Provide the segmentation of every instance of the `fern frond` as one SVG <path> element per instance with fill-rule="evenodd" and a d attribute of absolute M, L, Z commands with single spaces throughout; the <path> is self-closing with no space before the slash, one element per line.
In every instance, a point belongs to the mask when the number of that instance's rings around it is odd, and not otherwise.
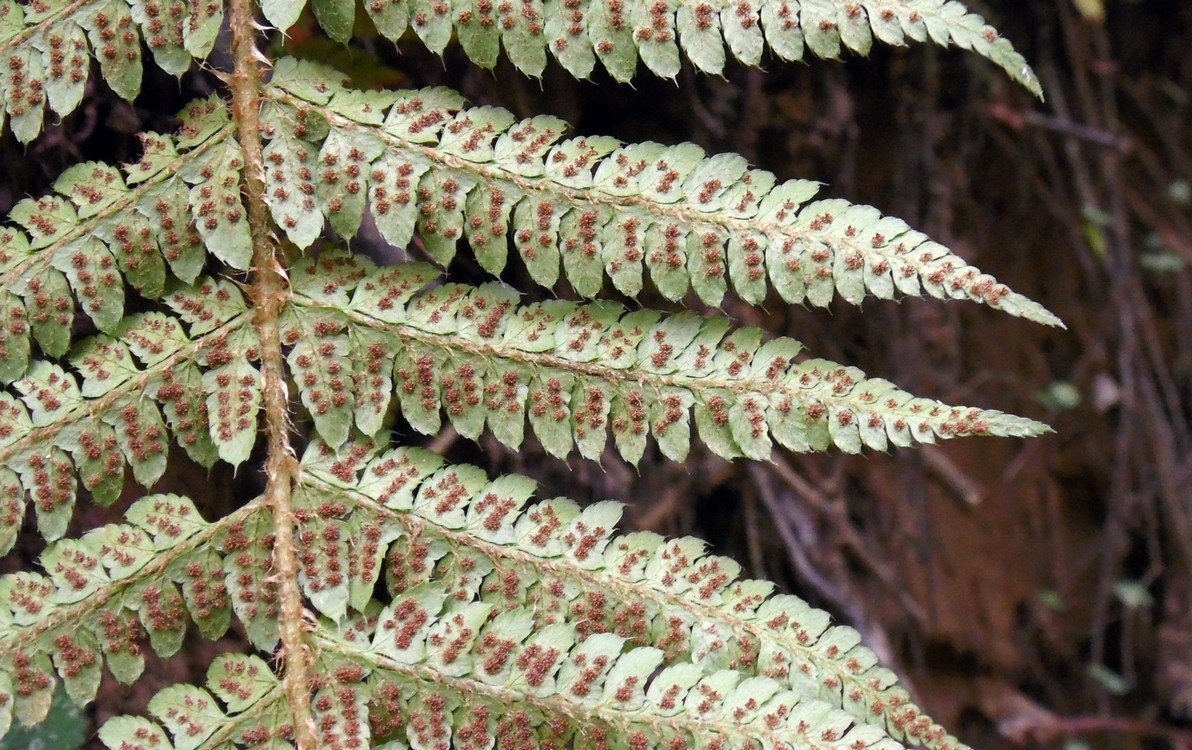
<path fill-rule="evenodd" d="M 205 58 L 213 46 L 223 20 L 223 3 L 210 0 L 42 0 L 26 4 L 5 0 L 0 5 L 0 88 L 4 103 L 0 127 L 7 113 L 14 135 L 25 144 L 40 133 L 46 104 L 61 117 L 72 113 L 82 99 L 89 73 L 91 55 L 98 61 L 102 77 L 119 96 L 131 102 L 140 91 L 142 78 L 141 41 L 146 43 L 159 67 L 177 77 L 190 69 L 193 60 Z"/>
<path fill-rule="evenodd" d="M 99 730 L 99 739 L 111 750 L 197 750 L 201 748 L 264 747 L 277 749 L 291 747 L 284 739 L 287 735 L 288 719 L 285 715 L 285 702 L 279 682 L 266 663 L 258 657 L 238 654 L 224 654 L 214 660 L 207 672 L 206 688 L 185 684 L 175 684 L 160 691 L 150 700 L 148 710 L 160 724 L 141 717 L 119 716 L 108 720 Z"/>
<path fill-rule="evenodd" d="M 151 699 L 148 718 L 116 717 L 98 731 L 111 750 L 269 749 L 345 748 L 550 747 L 693 750 L 751 747 L 816 750 L 968 750 L 916 706 L 854 631 L 713 554 L 698 539 L 615 533 L 622 506 L 533 499 L 534 481 L 452 464 L 423 449 L 390 446 L 385 426 L 397 411 L 420 433 L 436 433 L 445 414 L 459 434 L 519 447 L 528 426 L 549 454 L 601 459 L 609 444 L 636 466 L 651 435 L 666 458 L 685 460 L 693 432 L 719 457 L 767 459 L 773 449 L 863 451 L 971 435 L 1035 436 L 1047 428 L 1021 417 L 922 399 L 850 367 L 806 357 L 800 344 L 717 318 L 558 300 L 525 304 L 509 286 L 446 284 L 427 262 L 378 267 L 364 255 L 332 250 L 295 257 L 281 238 L 306 251 L 329 229 L 351 240 L 369 212 L 381 237 L 396 247 L 417 243 L 438 266 L 449 266 L 464 239 L 485 271 L 501 275 L 514 248 L 533 280 L 550 289 L 564 277 L 581 297 L 595 298 L 607 283 L 635 298 L 649 280 L 665 299 L 720 305 L 728 291 L 757 306 L 770 296 L 815 306 L 917 295 L 970 300 L 1053 326 L 1060 320 L 901 221 L 841 200 L 816 200 L 818 183 L 780 180 L 733 154 L 707 155 L 700 147 L 565 136 L 565 122 L 476 106 L 450 90 L 358 91 L 327 67 L 286 58 L 270 67 L 255 45 L 255 8 L 284 31 L 305 9 L 301 0 L 231 2 L 231 108 L 218 96 L 188 106 L 176 135 L 145 134 L 143 156 L 135 165 L 79 164 L 61 173 L 49 195 L 16 203 L 0 234 L 0 555 L 11 551 L 31 502 L 45 547 L 39 569 L 0 576 L 0 729 L 45 720 L 58 681 L 80 707 L 95 699 L 105 668 L 125 684 L 141 677 L 145 644 L 164 658 L 179 652 L 192 625 L 205 638 L 220 639 L 237 619 L 252 647 L 286 665 L 280 677 L 259 655 L 221 655 L 208 669 L 206 686 L 173 684 Z M 729 57 L 758 66 L 766 49 L 783 61 L 923 41 L 975 50 L 1038 94 L 1035 76 L 1005 39 L 956 0 L 364 0 L 377 29 L 395 42 L 410 28 L 437 54 L 456 38 L 471 58 L 491 68 L 502 47 L 517 69 L 538 77 L 551 54 L 577 78 L 591 75 L 598 59 L 616 80 L 631 79 L 640 60 L 658 76 L 676 77 L 682 51 L 699 70 L 721 73 Z M 103 78 L 126 100 L 140 92 L 142 40 L 162 69 L 178 76 L 213 49 L 224 11 L 215 0 L 0 0 L 0 118 L 26 144 L 42 130 L 45 105 L 63 116 L 80 106 L 93 53 Z M 126 471 L 148 491 L 164 476 L 173 439 L 200 465 L 247 463 L 262 433 L 268 436 L 262 495 L 210 522 L 187 496 L 153 493 L 132 503 L 120 521 L 68 537 L 80 484 L 102 506 L 122 496 Z M 349 41 L 356 0 L 311 0 L 312 13 L 335 40 Z M 314 426 L 306 437 L 290 422 L 294 390 Z"/>
<path fill-rule="evenodd" d="M 875 41 L 892 45 L 928 42 L 970 50 L 994 62 L 1035 95 L 1042 95 L 1037 78 L 1022 56 L 981 17 L 954 0 L 623 0 L 521 0 L 512 3 L 487 0 L 368 0 L 363 6 L 380 33 L 396 43 L 411 27 L 428 48 L 440 55 L 454 36 L 474 63 L 491 69 L 496 63 L 501 46 L 518 70 L 535 77 L 542 75 L 549 53 L 576 78 L 587 79 L 593 72 L 597 58 L 614 79 L 625 83 L 635 75 L 639 58 L 651 72 L 664 78 L 674 78 L 680 70 L 680 49 L 697 68 L 712 75 L 722 73 L 728 55 L 747 65 L 760 65 L 765 48 L 781 60 L 801 60 L 807 52 L 818 58 L 838 59 L 843 49 L 867 56 Z M 331 37 L 345 44 L 351 36 L 355 9 L 353 0 L 312 0 L 313 13 Z M 304 3 L 267 0 L 261 8 L 270 22 L 284 31 L 296 22 Z"/>
<path fill-rule="evenodd" d="M 246 453 L 239 443 L 256 438 L 256 410 L 233 414 L 232 405 L 220 403 L 221 393 L 240 394 L 245 388 L 240 382 L 219 383 L 221 378 L 248 372 L 257 347 L 249 311 L 238 290 L 229 283 L 200 279 L 196 287 L 180 287 L 168 294 L 168 302 L 180 310 L 179 318 L 160 313 L 146 313 L 122 319 L 112 337 L 101 335 L 79 343 L 69 357 L 79 377 L 56 364 L 35 360 L 14 387 L 20 399 L 0 392 L 0 479 L 10 491 L 7 512 L 0 519 L 0 554 L 8 551 L 21 524 L 25 489 L 33 500 L 41 534 L 50 541 L 62 536 L 72 515 L 78 476 L 98 504 L 114 502 L 123 487 L 124 463 L 130 464 L 135 480 L 150 488 L 165 471 L 170 432 L 195 461 L 209 467 L 218 455 L 231 463 L 241 463 Z M 253 388 L 248 402 L 260 397 Z M 189 322 L 189 337 L 181 321 Z"/>
<path fill-rule="evenodd" d="M 867 379 L 859 370 L 820 360 L 797 361 L 802 346 L 789 338 L 763 341 L 760 329 L 731 329 L 723 316 L 705 319 L 691 312 L 668 316 L 647 310 L 630 313 L 613 303 L 575 304 L 558 300 L 518 307 L 516 292 L 496 282 L 476 288 L 453 284 L 422 288 L 435 278 L 431 266 L 412 263 L 373 269 L 360 257 L 328 253 L 322 259 L 302 262 L 294 278 L 295 297 L 282 338 L 295 346 L 290 355 L 299 389 L 321 436 L 335 447 L 345 440 L 352 426 L 375 427 L 388 405 L 391 372 L 403 415 L 419 431 L 432 434 L 439 429 L 441 408 L 461 435 L 475 439 L 487 424 L 497 439 L 515 449 L 521 443 L 526 418 L 546 450 L 562 458 L 575 446 L 585 458 L 600 459 L 609 427 L 621 456 L 636 465 L 651 433 L 666 456 L 680 462 L 689 452 L 691 413 L 700 437 L 718 456 L 768 459 L 773 440 L 795 451 L 825 450 L 833 445 L 850 453 L 970 435 L 1036 435 L 1047 428 L 1033 421 L 993 411 L 950 406 L 912 396 L 885 381 Z"/>
<path fill-rule="evenodd" d="M 793 596 L 773 595 L 772 584 L 738 578 L 741 567 L 729 559 L 706 554 L 704 543 L 691 538 L 668 541 L 650 532 L 613 536 L 621 506 L 606 501 L 583 509 L 562 498 L 528 504 L 535 484 L 525 477 L 506 476 L 490 481 L 480 468 L 447 465 L 435 454 L 410 447 L 384 451 L 362 440 L 335 451 L 316 441 L 304 457 L 301 490 L 309 572 L 328 569 L 316 549 L 339 544 L 340 566 L 355 578 L 386 560 L 385 583 L 393 602 L 381 610 L 365 597 L 341 597 L 330 607 L 312 596 L 312 604 L 341 624 L 317 634 L 323 648 L 356 665 L 356 680 L 372 671 L 401 692 L 387 695 L 397 724 L 416 732 L 429 695 L 442 694 L 450 706 L 493 701 L 530 710 L 526 732 L 558 730 L 550 719 L 582 721 L 587 731 L 606 729 L 623 739 L 645 731 L 649 746 L 666 746 L 649 728 L 693 742 L 685 747 L 717 747 L 717 736 L 739 743 L 746 736 L 784 746 L 844 747 L 856 742 L 896 748 L 885 735 L 938 750 L 963 747 L 920 711 L 849 627 L 829 626 L 829 616 Z M 469 714 L 445 710 L 441 722 L 444 739 L 461 732 Z M 379 694 L 376 679 L 370 682 L 374 706 Z M 340 534 L 320 533 L 333 525 Z"/>
<path fill-rule="evenodd" d="M 408 723 L 404 736 L 414 747 L 488 747 L 499 740 L 508 747 L 568 747 L 573 741 L 591 748 L 721 748 L 753 746 L 818 750 L 894 750 L 901 746 L 870 726 L 856 726 L 852 717 L 821 702 L 801 697 L 770 678 L 748 678 L 727 670 L 709 674 L 689 664 L 673 665 L 652 676 L 659 660 L 656 648 L 623 649 L 623 638 L 597 635 L 578 645 L 567 626 L 555 626 L 530 635 L 524 617 L 505 616 L 479 628 L 479 638 L 498 642 L 500 664 L 477 665 L 472 674 L 444 679 L 438 674 L 440 662 L 455 656 L 454 646 L 427 647 L 424 659 L 402 653 L 395 657 L 383 646 L 393 638 L 381 638 L 373 646 L 321 637 L 320 645 L 338 657 L 334 674 L 346 678 L 371 672 L 367 683 L 334 686 L 315 699 L 327 702 L 327 718 L 367 712 L 363 704 L 371 696 L 384 696 L 380 709 L 402 706 L 401 718 Z M 443 608 L 433 588 L 399 600 L 416 617 L 427 618 L 430 631 L 446 641 L 462 628 L 457 623 L 471 613 L 466 607 Z M 348 736 L 337 726 L 323 731 L 324 747 L 352 747 L 348 737 L 366 744 L 368 725 L 352 722 L 359 732 Z M 478 647 L 472 657 L 481 660 L 486 653 Z M 384 620 L 400 628 L 404 620 Z M 346 695 L 353 698 L 347 706 L 340 703 Z"/>
<path fill-rule="evenodd" d="M 895 218 L 882 216 L 876 209 L 836 199 L 812 201 L 820 185 L 802 179 L 779 183 L 771 173 L 750 168 L 743 158 L 728 153 L 709 157 L 692 143 L 669 147 L 651 143 L 622 146 L 610 138 L 592 137 L 561 141 L 566 124 L 549 116 L 517 122 L 509 112 L 491 107 L 463 109 L 461 96 L 441 88 L 397 95 L 343 89 L 338 75 L 307 62 L 280 60 L 273 80 L 275 104 L 266 111 L 271 208 L 275 219 L 298 247 L 309 247 L 323 226 L 322 213 L 341 236 L 353 237 L 361 221 L 365 194 L 382 237 L 395 246 L 406 246 L 416 229 L 431 257 L 442 266 L 451 262 L 460 239 L 468 240 L 481 267 L 497 275 L 505 268 L 510 239 L 534 281 L 549 288 L 563 274 L 579 294 L 591 298 L 600 291 L 606 274 L 620 292 L 635 297 L 643 287 L 643 265 L 664 297 L 678 301 L 692 288 L 705 304 L 720 305 L 730 280 L 738 296 L 754 305 L 764 302 L 770 284 L 787 303 L 827 306 L 835 296 L 857 305 L 869 294 L 884 299 L 925 294 L 942 299 L 968 299 L 1049 325 L 1062 325 L 1054 315 Z"/>
<path fill-rule="evenodd" d="M 24 572 L 0 577 L 0 682 L 13 686 L 0 701 L 0 710 L 28 724 L 39 722 L 48 710 L 56 676 L 62 679 L 71 698 L 81 707 L 94 698 L 104 660 L 116 678 L 130 685 L 143 672 L 142 640 L 146 634 L 153 650 L 166 657 L 180 649 L 188 621 L 193 620 L 206 638 L 219 638 L 229 627 L 232 607 L 221 548 L 230 553 L 229 540 L 236 539 L 236 530 L 262 513 L 256 501 L 210 524 L 201 518 L 190 499 L 174 495 L 150 495 L 131 505 L 123 522 L 93 529 L 80 539 L 62 539 L 50 545 L 40 558 L 47 575 Z"/>
<path fill-rule="evenodd" d="M 55 184 L 55 194 L 19 201 L 8 218 L 17 226 L 0 227 L 0 315 L 10 323 L 0 329 L 0 384 L 22 378 L 31 355 L 31 338 L 48 357 L 60 357 L 69 349 L 76 301 L 100 331 L 112 334 L 124 316 L 124 280 L 144 298 L 158 299 L 167 287 L 167 270 L 186 284 L 194 281 L 206 264 L 208 251 L 235 270 L 247 268 L 251 248 L 239 190 L 239 160 L 226 110 L 216 98 L 193 104 L 184 111 L 181 130 L 175 138 L 149 133 L 142 137 L 145 148 L 143 159 L 120 170 L 95 162 L 76 165 L 62 174 Z"/>

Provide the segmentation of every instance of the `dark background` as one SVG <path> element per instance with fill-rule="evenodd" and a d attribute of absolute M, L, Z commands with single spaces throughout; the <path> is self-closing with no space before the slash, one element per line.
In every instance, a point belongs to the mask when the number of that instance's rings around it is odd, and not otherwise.
<path fill-rule="evenodd" d="M 478 446 L 440 435 L 436 448 L 494 471 L 523 471 L 543 481 L 542 496 L 613 497 L 631 503 L 625 527 L 695 535 L 857 628 L 921 699 L 925 709 L 970 744 L 988 750 L 1024 746 L 1122 748 L 1192 746 L 1192 414 L 1192 286 L 1192 1 L 1108 0 L 1104 23 L 1082 15 L 1070 0 L 968 2 L 1003 32 L 1036 68 L 1048 99 L 1040 103 L 974 55 L 930 47 L 876 48 L 869 59 L 785 64 L 767 57 L 763 71 L 730 64 L 722 78 L 683 70 L 675 83 L 641 73 L 632 87 L 615 85 L 600 72 L 592 82 L 575 82 L 553 64 L 541 82 L 524 78 L 503 60 L 494 73 L 472 68 L 457 49 L 437 59 L 411 39 L 397 49 L 365 28 L 350 50 L 325 41 L 308 18 L 271 49 L 330 61 L 366 86 L 453 85 L 476 103 L 500 104 L 520 115 L 557 113 L 582 133 L 606 133 L 625 140 L 694 141 L 710 152 L 734 150 L 782 178 L 801 177 L 826 182 L 824 194 L 870 203 L 907 221 L 1064 318 L 1069 330 L 1051 330 L 974 305 L 913 300 L 820 310 L 788 309 L 774 298 L 761 310 L 727 299 L 724 310 L 734 319 L 798 338 L 817 355 L 856 365 L 924 396 L 1017 412 L 1051 423 L 1057 434 L 1030 441 L 971 440 L 889 455 L 780 456 L 774 465 L 729 464 L 698 448 L 684 465 L 667 464 L 652 447 L 636 471 L 610 452 L 601 465 L 550 460 L 533 443 L 515 455 L 488 439 Z M 45 191 L 61 168 L 85 159 L 136 160 L 136 130 L 170 130 L 171 116 L 185 101 L 219 88 L 210 72 L 198 71 L 176 81 L 147 64 L 144 92 L 134 104 L 118 103 L 95 81 L 83 107 L 26 149 L 4 140 L 0 208 Z M 106 680 L 95 718 L 141 709 L 155 690 L 176 680 L 199 680 L 215 649 L 239 647 L 235 636 L 207 645 L 195 642 L 165 664 L 154 662 L 134 689 Z M 178 455 L 163 489 L 190 491 L 211 515 L 255 492 L 257 477 L 186 467 Z M 111 512 L 80 505 L 84 524 L 103 523 Z M 480 279 L 480 271 L 462 259 L 450 271 L 461 279 Z M 505 279 L 529 290 L 524 272 L 515 266 Z"/>

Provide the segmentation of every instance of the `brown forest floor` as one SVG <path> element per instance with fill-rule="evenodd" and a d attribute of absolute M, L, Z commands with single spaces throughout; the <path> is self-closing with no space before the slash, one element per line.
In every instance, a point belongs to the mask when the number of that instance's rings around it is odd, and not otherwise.
<path fill-rule="evenodd" d="M 1032 441 L 967 441 L 887 456 L 788 456 L 774 465 L 728 464 L 698 449 L 683 466 L 668 465 L 654 452 L 636 473 L 610 454 L 602 465 L 558 463 L 532 448 L 513 455 L 493 444 L 439 443 L 453 457 L 532 474 L 550 491 L 631 502 L 628 526 L 697 536 L 857 627 L 885 660 L 896 666 L 935 717 L 982 750 L 1085 740 L 1096 747 L 1192 747 L 1192 283 L 1192 1 L 1110 0 L 1106 24 L 1087 23 L 1067 0 L 973 2 L 1034 64 L 1049 98 L 1041 104 L 973 56 L 919 46 L 836 63 L 770 64 L 765 72 L 733 66 L 722 79 L 682 72 L 677 84 L 641 76 L 632 90 L 604 81 L 577 83 L 553 67 L 540 85 L 501 65 L 495 74 L 473 69 L 456 53 L 441 62 L 410 43 L 398 57 L 386 41 L 365 42 L 334 61 L 367 83 L 455 85 L 475 103 L 499 103 L 522 115 L 557 113 L 585 133 L 607 133 L 626 140 L 695 141 L 711 152 L 732 150 L 781 176 L 822 180 L 828 192 L 898 215 L 1063 317 L 1069 330 L 1053 331 L 974 306 L 908 301 L 810 311 L 773 304 L 763 311 L 727 302 L 731 317 L 800 338 L 815 354 L 854 364 L 923 395 L 1021 413 L 1050 422 L 1058 434 Z M 0 155 L 11 168 L 0 190 L 0 208 L 43 190 L 62 166 L 87 158 L 133 160 L 136 130 L 168 130 L 170 113 L 212 85 L 201 73 L 177 82 L 147 68 L 146 92 L 134 107 L 110 104 L 101 91 L 27 152 L 7 144 Z M 135 691 L 113 685 L 101 713 L 138 710 L 158 686 L 199 676 L 209 648 L 195 644 Z M 333 48 L 295 34 L 291 50 L 315 56 Z M 225 476 L 228 503 L 246 489 Z M 185 490 L 187 473 L 174 473 L 171 489 Z M 464 263 L 452 270 L 464 278 L 476 272 Z"/>

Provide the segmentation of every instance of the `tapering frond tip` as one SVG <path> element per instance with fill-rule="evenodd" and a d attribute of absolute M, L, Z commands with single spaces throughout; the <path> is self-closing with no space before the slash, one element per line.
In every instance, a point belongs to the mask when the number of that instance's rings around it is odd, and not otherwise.
<path fill-rule="evenodd" d="M 1045 98 L 1039 79 L 1024 57 L 1015 50 L 1007 40 L 999 37 L 994 43 L 990 44 L 988 51 L 976 50 L 991 61 L 1000 66 L 1009 76 L 1041 100 Z M 965 46 L 961 43 L 957 42 L 959 46 Z"/>
<path fill-rule="evenodd" d="M 1020 66 L 1017 70 L 1006 68 L 1012 77 L 1026 88 L 1041 101 L 1045 101 L 1046 97 L 1037 76 L 1031 68 L 1020 55 L 1015 55 L 1020 62 Z"/>
<path fill-rule="evenodd" d="M 1020 294 L 1012 292 L 997 303 L 995 307 L 1009 314 L 1049 326 L 1063 329 L 1067 328 L 1063 320 L 1039 303 Z"/>
<path fill-rule="evenodd" d="M 1056 432 L 1052 427 L 1044 423 L 1031 419 L 1011 414 L 996 412 L 987 412 L 992 415 L 990 434 L 1000 437 L 1025 438 L 1033 438 Z"/>
<path fill-rule="evenodd" d="M 643 66 L 659 77 L 674 79 L 685 55 L 699 71 L 720 75 L 731 58 L 749 66 L 761 66 L 766 49 L 779 60 L 839 59 L 845 50 L 866 56 L 876 43 L 899 46 L 915 43 L 930 43 L 969 50 L 997 64 L 1024 87 L 1041 97 L 1039 82 L 1021 55 L 985 19 L 954 0 L 709 0 L 569 0 L 565 3 L 544 3 L 538 0 L 492 5 L 471 0 L 365 3 L 365 9 L 380 33 L 396 43 L 411 28 L 430 50 L 441 55 L 454 38 L 473 62 L 488 69 L 496 65 L 502 49 L 512 64 L 526 75 L 541 77 L 550 54 L 575 78 L 589 79 L 598 61 L 614 79 L 627 83 Z M 313 0 L 314 15 L 332 38 L 345 43 L 351 36 L 355 4 L 350 0 Z M 273 0 L 262 3 L 263 14 L 282 31 L 297 21 L 304 3 Z"/>
<path fill-rule="evenodd" d="M 732 329 L 725 317 L 704 318 L 691 312 L 668 316 L 647 309 L 630 313 L 614 303 L 579 304 L 557 300 L 519 307 L 515 292 L 497 283 L 474 288 L 456 284 L 431 285 L 435 272 L 425 263 L 375 268 L 355 257 L 327 253 L 316 268 L 296 271 L 296 293 L 282 338 L 293 345 L 291 361 L 300 373 L 297 386 L 322 438 L 334 447 L 346 442 L 354 426 L 372 435 L 378 428 L 395 392 L 403 416 L 413 428 L 428 435 L 440 431 L 444 412 L 460 435 L 475 440 L 487 427 L 501 443 L 517 449 L 529 427 L 550 454 L 564 458 L 575 448 L 588 459 L 599 460 L 611 437 L 623 459 L 637 465 L 651 435 L 667 458 L 685 461 L 694 435 L 720 457 L 766 460 L 776 444 L 799 453 L 834 448 L 851 453 L 971 436 L 1024 436 L 1024 423 L 1001 412 L 954 406 L 914 396 L 891 383 L 829 361 L 801 358 L 801 344 L 788 338 L 765 341 L 759 328 Z"/>
<path fill-rule="evenodd" d="M 499 276 L 515 250 L 533 281 L 549 289 L 564 277 L 582 297 L 598 297 L 607 278 L 620 293 L 634 298 L 643 290 L 647 273 L 660 294 L 677 303 L 693 290 L 704 304 L 720 307 L 730 286 L 744 302 L 760 306 L 772 288 L 787 303 L 829 307 L 835 299 L 858 305 L 866 298 L 893 299 L 920 295 L 977 302 L 1050 325 L 1061 325 L 1055 316 L 901 220 L 841 199 L 815 199 L 821 183 L 798 179 L 782 182 L 733 153 L 709 156 L 697 145 L 623 144 L 605 136 L 562 139 L 566 125 L 552 116 L 517 121 L 511 113 L 492 107 L 462 109 L 463 97 L 442 87 L 402 92 L 394 98 L 342 88 L 343 75 L 316 64 L 286 59 L 278 63 L 263 121 L 272 141 L 264 149 L 273 188 L 267 199 L 276 221 L 299 248 L 309 247 L 323 231 L 324 219 L 344 238 L 357 234 L 368 202 L 380 237 L 395 247 L 406 247 L 417 232 L 430 259 L 446 268 L 465 239 L 482 269 Z"/>

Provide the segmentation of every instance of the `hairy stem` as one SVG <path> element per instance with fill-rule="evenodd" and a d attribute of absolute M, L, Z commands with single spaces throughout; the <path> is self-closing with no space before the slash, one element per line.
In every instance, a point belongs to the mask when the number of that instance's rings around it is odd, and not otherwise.
<path fill-rule="evenodd" d="M 295 740 L 299 750 L 314 750 L 319 746 L 310 712 L 310 656 L 303 629 L 303 603 L 299 586 L 294 534 L 294 515 L 291 495 L 298 467 L 292 448 L 284 361 L 278 324 L 289 295 L 287 278 L 272 231 L 265 196 L 265 172 L 259 133 L 262 78 L 266 63 L 255 45 L 255 22 L 252 0 L 230 0 L 229 13 L 235 69 L 229 80 L 233 102 L 232 108 L 244 162 L 244 190 L 253 244 L 253 277 L 250 291 L 255 307 L 255 321 L 261 344 L 261 366 L 267 445 L 265 498 L 272 510 L 275 536 L 273 560 L 280 600 L 279 633 L 284 653 L 283 687 L 292 714 Z"/>

